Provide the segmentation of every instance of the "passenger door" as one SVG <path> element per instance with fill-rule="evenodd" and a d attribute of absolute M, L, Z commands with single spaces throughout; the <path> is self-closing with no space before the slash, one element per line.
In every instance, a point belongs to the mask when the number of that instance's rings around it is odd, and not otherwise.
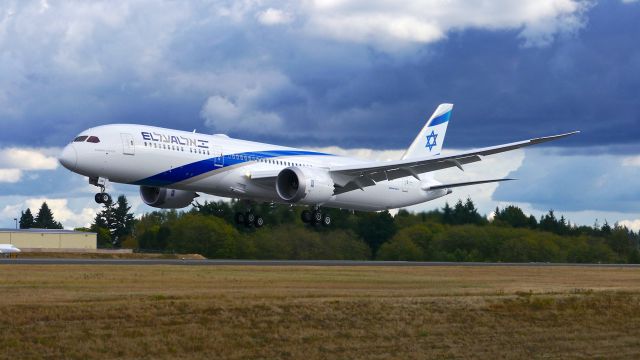
<path fill-rule="evenodd" d="M 132 135 L 127 133 L 121 133 L 121 137 L 123 144 L 123 154 L 126 155 L 134 155 L 135 153 L 135 148 L 134 139 Z"/>

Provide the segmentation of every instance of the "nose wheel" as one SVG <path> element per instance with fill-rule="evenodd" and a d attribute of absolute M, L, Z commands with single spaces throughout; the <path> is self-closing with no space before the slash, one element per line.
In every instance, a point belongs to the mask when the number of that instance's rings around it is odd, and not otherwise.
<path fill-rule="evenodd" d="M 96 203 L 101 204 L 109 204 L 112 202 L 112 198 L 111 197 L 108 193 L 102 192 L 95 194 L 95 196 L 94 198 Z"/>
<path fill-rule="evenodd" d="M 111 196 L 107 193 L 105 191 L 108 183 L 108 179 L 100 177 L 90 177 L 89 182 L 90 184 L 100 188 L 100 192 L 94 195 L 94 199 L 96 203 L 101 204 L 111 204 L 112 200 Z"/>

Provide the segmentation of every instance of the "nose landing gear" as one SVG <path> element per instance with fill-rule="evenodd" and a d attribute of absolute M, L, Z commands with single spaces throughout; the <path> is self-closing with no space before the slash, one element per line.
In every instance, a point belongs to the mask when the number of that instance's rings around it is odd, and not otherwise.
<path fill-rule="evenodd" d="M 106 187 L 108 183 L 108 179 L 100 177 L 94 178 L 89 178 L 89 183 L 100 188 L 100 192 L 94 195 L 94 199 L 96 203 L 101 204 L 109 204 L 112 202 L 112 198 L 109 194 L 105 192 Z"/>

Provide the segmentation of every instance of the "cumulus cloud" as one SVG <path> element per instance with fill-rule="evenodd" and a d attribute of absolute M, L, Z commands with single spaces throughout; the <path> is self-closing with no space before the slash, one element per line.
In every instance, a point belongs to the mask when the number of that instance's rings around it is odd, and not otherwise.
<path fill-rule="evenodd" d="M 626 157 L 622 159 L 622 164 L 623 166 L 634 167 L 640 167 L 640 156 L 629 156 L 631 157 Z"/>
<path fill-rule="evenodd" d="M 0 169 L 0 183 L 14 183 L 19 182 L 22 176 L 22 171 L 18 169 Z"/>
<path fill-rule="evenodd" d="M 392 49 L 413 43 L 431 43 L 445 38 L 449 32 L 470 29 L 485 29 L 494 30 L 509 29 L 520 30 L 520 34 L 529 45 L 545 45 L 556 33 L 572 31 L 582 26 L 582 12 L 588 8 L 588 3 L 574 0 L 531 0 L 514 2 L 510 1 L 474 1 L 456 0 L 444 2 L 436 0 L 426 1 L 379 1 L 363 3 L 355 0 L 317 0 L 311 1 L 305 9 L 310 17 L 306 27 L 312 32 L 341 40 L 374 44 L 383 49 Z"/>
<path fill-rule="evenodd" d="M 292 88 L 288 78 L 279 72 L 265 70 L 261 72 L 229 72 L 222 74 L 210 74 L 210 80 L 215 79 L 214 85 L 206 85 L 206 91 L 216 93 L 208 97 L 201 110 L 200 114 L 206 125 L 222 132 L 237 131 L 246 131 L 256 134 L 274 132 L 279 130 L 283 124 L 283 120 L 276 112 L 268 110 L 268 103 L 271 97 L 275 93 L 286 91 Z M 177 77 L 176 82 L 201 84 L 199 80 L 188 77 Z"/>
<path fill-rule="evenodd" d="M 57 157 L 49 155 L 52 152 L 58 152 L 59 148 L 51 149 L 44 149 L 22 148 L 12 147 L 10 148 L 0 149 L 0 168 L 10 168 L 26 170 L 55 170 L 58 166 Z"/>
<path fill-rule="evenodd" d="M 0 183 L 16 183 L 22 180 L 25 170 L 31 171 L 48 170 L 55 170 L 58 166 L 58 162 L 56 157 L 50 155 L 51 153 L 60 151 L 57 148 L 43 149 L 21 148 L 14 147 L 10 148 L 0 149 Z"/>
<path fill-rule="evenodd" d="M 273 8 L 267 8 L 269 9 L 259 12 L 256 17 L 260 23 L 268 26 L 286 24 L 291 22 L 293 18 L 291 14 L 285 11 Z"/>
<path fill-rule="evenodd" d="M 227 98 L 217 95 L 215 95 L 208 98 L 201 111 L 201 116 L 206 120 L 206 124 L 220 131 L 226 132 L 231 131 L 240 131 L 245 130 L 254 133 L 278 131 L 284 121 L 276 114 L 272 112 L 264 112 L 255 110 L 248 104 L 244 103 L 243 99 L 239 99 L 238 102 L 234 102 Z"/>
<path fill-rule="evenodd" d="M 214 130 L 253 134 L 260 140 L 275 142 L 287 137 L 306 144 L 325 145 L 331 140 L 345 141 L 340 145 L 394 147 L 400 144 L 395 119 L 414 119 L 430 106 L 442 101 L 464 102 L 470 114 L 490 118 L 497 123 L 514 122 L 510 110 L 517 108 L 532 115 L 542 106 L 550 110 L 572 109 L 566 98 L 599 99 L 606 93 L 619 100 L 620 122 L 630 122 L 635 106 L 632 97 L 636 46 L 614 46 L 626 32 L 612 28 L 629 20 L 608 8 L 603 9 L 600 22 L 607 24 L 605 30 L 589 33 L 592 38 L 600 34 L 615 41 L 585 40 L 582 46 L 534 48 L 536 52 L 522 53 L 518 45 L 541 45 L 564 37 L 556 36 L 582 29 L 586 16 L 592 14 L 591 2 L 570 0 L 482 1 L 307 1 L 266 1 L 174 2 L 105 0 L 86 2 L 30 2 L 10 1 L 0 12 L 0 46 L 13 50 L 0 58 L 0 113 L 4 122 L 0 142 L 14 145 L 59 146 L 84 128 L 110 122 L 133 122 L 170 127 L 178 123 L 188 129 L 201 128 L 203 123 Z M 599 110 L 598 102 L 586 100 L 571 116 L 581 120 Z M 512 128 L 523 133 L 532 128 L 531 115 Z M 226 100 L 237 116 L 230 118 L 218 113 Z M 355 137 L 348 135 L 358 129 L 365 117 L 369 126 Z M 274 73 L 285 81 L 283 86 L 268 82 Z M 45 135 L 24 129 L 49 129 Z M 469 122 L 470 133 L 477 133 L 477 124 Z M 469 142 L 459 141 L 456 146 L 471 146 Z M 555 121 L 543 118 L 534 123 Z M 378 128 L 384 136 L 373 133 Z"/>
<path fill-rule="evenodd" d="M 637 232 L 640 231 L 640 219 L 637 219 L 633 220 L 622 220 L 618 222 L 618 225 L 625 227 L 627 227 L 629 229 Z"/>

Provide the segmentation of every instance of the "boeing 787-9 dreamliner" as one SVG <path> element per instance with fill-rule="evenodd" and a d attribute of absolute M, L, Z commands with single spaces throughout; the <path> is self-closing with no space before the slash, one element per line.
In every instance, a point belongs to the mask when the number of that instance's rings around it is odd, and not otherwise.
<path fill-rule="evenodd" d="M 456 167 L 462 170 L 468 164 L 481 161 L 483 157 L 562 138 L 577 133 L 573 132 L 473 150 L 445 156 L 441 152 L 453 104 L 440 104 L 400 159 L 393 161 L 371 161 L 334 155 L 327 153 L 273 145 L 237 139 L 222 134 L 208 135 L 143 125 L 117 124 L 96 127 L 83 131 L 62 151 L 59 160 L 63 166 L 74 172 L 88 177 L 90 183 L 101 189 L 94 197 L 97 203 L 111 203 L 111 196 L 104 191 L 109 182 L 137 185 L 143 200 L 147 205 L 157 208 L 182 208 L 190 205 L 199 193 L 258 202 L 280 203 L 309 206 L 302 213 L 302 219 L 305 223 L 330 225 L 332 219 L 320 209 L 326 207 L 365 211 L 375 211 L 405 207 L 439 198 L 451 193 L 453 188 L 457 187 L 503 181 L 512 179 L 494 179 L 442 184 L 433 178 L 433 173 L 446 168 Z M 262 227 L 265 222 L 260 215 L 249 211 L 236 214 L 236 222 L 248 226 Z"/>

